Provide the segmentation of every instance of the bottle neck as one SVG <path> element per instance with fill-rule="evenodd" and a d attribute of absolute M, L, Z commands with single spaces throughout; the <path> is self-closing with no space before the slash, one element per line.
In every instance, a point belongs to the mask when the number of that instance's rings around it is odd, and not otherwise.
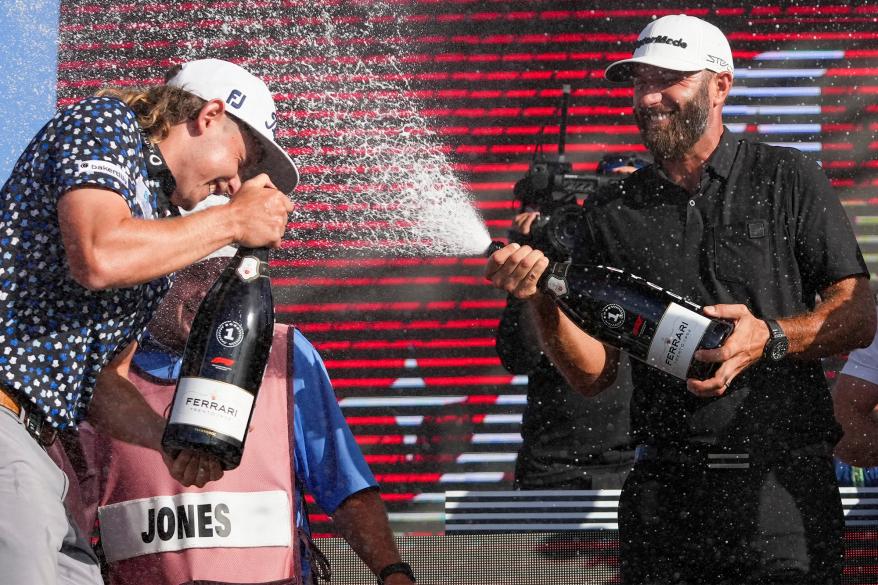
<path fill-rule="evenodd" d="M 547 291 L 552 292 L 549 286 L 549 279 L 553 276 L 559 279 L 565 279 L 570 264 L 563 262 L 559 262 L 550 260 L 547 266 L 537 283 L 537 288 L 542 291 Z"/>
<path fill-rule="evenodd" d="M 249 281 L 257 275 L 263 277 L 269 277 L 269 261 L 270 249 L 262 247 L 258 248 L 240 247 L 232 264 L 239 276 L 245 281 Z"/>
<path fill-rule="evenodd" d="M 268 263 L 270 255 L 270 249 L 265 247 L 253 248 L 240 246 L 236 255 L 240 258 L 251 256 L 256 257 L 261 262 Z"/>

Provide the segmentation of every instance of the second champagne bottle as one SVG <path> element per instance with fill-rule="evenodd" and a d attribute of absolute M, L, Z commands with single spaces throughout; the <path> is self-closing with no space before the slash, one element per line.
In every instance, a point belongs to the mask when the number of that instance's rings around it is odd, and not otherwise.
<path fill-rule="evenodd" d="M 668 290 L 622 270 L 605 266 L 550 262 L 537 284 L 539 289 L 552 297 L 559 308 L 576 326 L 602 342 L 627 352 L 632 357 L 680 379 L 706 379 L 712 376 L 720 364 L 699 362 L 693 356 L 698 349 L 718 349 L 733 332 L 733 324 L 725 320 L 709 318 L 702 314 L 702 307 Z M 485 253 L 489 256 L 504 246 L 503 242 L 492 242 Z"/>
<path fill-rule="evenodd" d="M 698 349 L 719 349 L 733 330 L 733 323 L 719 319 L 712 319 L 702 314 L 702 307 L 680 296 L 637 276 L 612 267 L 561 263 L 551 263 L 540 280 L 538 287 L 552 296 L 560 309 L 581 329 L 603 342 L 623 350 L 633 357 L 677 378 L 707 379 L 713 375 L 720 364 L 696 361 L 694 354 Z"/>

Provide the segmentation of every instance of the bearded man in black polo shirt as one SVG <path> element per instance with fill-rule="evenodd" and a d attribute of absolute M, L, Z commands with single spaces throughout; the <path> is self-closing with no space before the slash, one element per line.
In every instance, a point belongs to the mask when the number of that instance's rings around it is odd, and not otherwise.
<path fill-rule="evenodd" d="M 869 345 L 875 330 L 875 309 L 868 285 L 868 272 L 844 212 L 819 166 L 796 150 L 749 142 L 733 136 L 722 125 L 722 108 L 732 86 L 734 72 L 730 47 L 721 30 L 699 19 L 680 15 L 656 19 L 641 32 L 632 58 L 611 64 L 605 75 L 613 82 L 633 82 L 635 120 L 657 163 L 632 174 L 616 192 L 586 201 L 574 263 L 600 263 L 622 268 L 705 305 L 704 314 L 733 321 L 736 329 L 720 350 L 698 351 L 696 359 L 721 364 L 711 379 L 680 381 L 636 361 L 632 369 L 631 431 L 639 445 L 635 467 L 623 490 L 619 510 L 622 578 L 628 584 L 841 583 L 843 517 L 830 453 L 840 435 L 819 358 Z M 490 257 L 486 274 L 495 286 L 529 302 L 545 349 L 576 391 L 595 395 L 613 382 L 620 354 L 577 329 L 535 285 L 548 262 L 540 252 L 512 243 Z"/>

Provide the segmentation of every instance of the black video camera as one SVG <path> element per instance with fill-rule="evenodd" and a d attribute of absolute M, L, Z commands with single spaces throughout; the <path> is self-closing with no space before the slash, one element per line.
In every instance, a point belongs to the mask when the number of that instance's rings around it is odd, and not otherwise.
<path fill-rule="evenodd" d="M 529 236 L 510 230 L 509 241 L 530 245 L 542 251 L 552 260 L 565 261 L 572 255 L 580 210 L 578 199 L 584 199 L 603 189 L 609 188 L 624 180 L 624 175 L 612 173 L 613 169 L 624 166 L 639 168 L 648 165 L 650 161 L 630 153 L 604 156 L 599 163 L 597 173 L 572 174 L 572 166 L 564 157 L 570 85 L 563 85 L 562 90 L 561 120 L 559 132 L 558 156 L 553 160 L 549 160 L 538 150 L 525 177 L 516 182 L 513 192 L 516 200 L 520 202 L 519 213 L 526 211 L 538 211 L 541 215 L 532 223 Z"/>
<path fill-rule="evenodd" d="M 539 211 L 540 215 L 531 225 L 529 237 L 516 232 L 510 232 L 510 240 L 530 245 L 541 250 L 552 260 L 564 260 L 571 257 L 580 210 L 579 199 L 584 199 L 600 190 L 623 181 L 622 175 L 574 174 L 569 162 L 537 160 L 532 163 L 527 175 L 516 183 L 513 190 L 514 198 L 520 202 L 519 212 L 528 211 Z"/>

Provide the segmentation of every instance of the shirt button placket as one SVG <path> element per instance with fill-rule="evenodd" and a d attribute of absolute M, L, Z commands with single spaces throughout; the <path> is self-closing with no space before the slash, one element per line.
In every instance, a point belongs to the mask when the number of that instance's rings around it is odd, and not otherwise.
<path fill-rule="evenodd" d="M 702 244 L 704 226 L 700 211 L 695 200 L 698 195 L 689 198 L 686 210 L 686 215 L 683 248 L 683 256 L 687 261 L 693 261 L 697 266 Z"/>

